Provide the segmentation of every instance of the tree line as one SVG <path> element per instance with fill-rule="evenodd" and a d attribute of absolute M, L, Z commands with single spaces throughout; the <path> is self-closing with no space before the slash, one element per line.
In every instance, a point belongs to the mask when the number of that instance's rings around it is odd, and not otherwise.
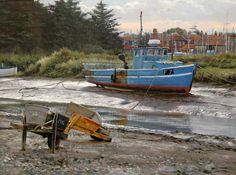
<path fill-rule="evenodd" d="M 30 0 L 0 0 L 0 52 L 29 53 L 42 51 L 50 52 L 58 49 L 64 47 L 74 50 L 93 52 L 91 51 L 97 52 L 105 50 L 113 50 L 121 47 L 121 41 L 118 37 L 119 33 L 116 28 L 119 25 L 113 13 L 113 10 L 108 9 L 106 4 L 100 1 L 91 12 L 86 13 L 81 10 L 79 2 L 75 0 L 59 0 L 55 1 L 55 4 L 46 6 L 38 1 Z"/>

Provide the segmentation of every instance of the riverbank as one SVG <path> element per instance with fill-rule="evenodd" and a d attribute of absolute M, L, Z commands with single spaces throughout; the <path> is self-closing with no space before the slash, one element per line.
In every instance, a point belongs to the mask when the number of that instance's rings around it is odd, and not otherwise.
<path fill-rule="evenodd" d="M 26 55 L 4 54 L 0 54 L 0 63 L 3 63 L 7 65 L 17 66 L 19 71 L 18 76 L 26 76 L 58 78 L 66 77 L 69 78 L 83 78 L 83 64 L 87 63 L 94 64 L 101 64 L 99 65 L 109 64 L 116 68 L 123 67 L 122 62 L 118 60 L 117 55 L 110 53 L 84 53 L 63 48 L 59 50 L 54 52 L 49 55 Z M 198 82 L 212 82 L 220 84 L 229 84 L 236 85 L 236 57 L 235 53 L 227 53 L 229 54 L 215 55 L 193 55 L 181 56 L 174 57 L 174 61 L 182 61 L 186 64 L 190 64 L 194 63 L 198 67 L 194 80 Z M 129 51 L 126 55 L 126 60 L 131 66 L 132 62 L 132 55 Z"/>
<path fill-rule="evenodd" d="M 146 95 L 144 91 L 125 91 L 101 88 L 82 80 L 54 79 L 38 79 L 37 78 L 0 78 L 0 86 L 0 138 L 0 174 L 18 175 L 25 174 L 98 174 L 156 174 L 160 175 L 193 174 L 235 175 L 236 171 L 236 117 L 236 88 L 231 86 L 217 86 L 206 84 L 194 84 L 190 95 L 185 95 L 156 93 L 150 92 Z M 20 122 L 25 103 L 35 103 L 50 107 L 54 111 L 63 112 L 70 101 L 88 106 L 101 114 L 104 125 L 112 132 L 112 143 L 92 141 L 89 136 L 79 133 L 71 132 L 67 141 L 62 141 L 60 149 L 55 154 L 51 154 L 47 146 L 47 140 L 33 133 L 29 133 L 27 139 L 27 148 L 25 152 L 21 152 L 21 130 L 9 129 L 11 122 Z"/>
<path fill-rule="evenodd" d="M 177 60 L 182 61 L 187 64 L 192 63 L 196 64 L 197 68 L 197 71 L 194 80 L 198 82 L 213 82 L 219 84 L 227 84 L 236 85 L 236 55 L 233 53 L 229 53 L 225 54 L 213 55 L 200 54 L 196 55 L 180 56 L 174 57 L 175 62 Z"/>
<path fill-rule="evenodd" d="M 196 135 L 185 135 L 176 133 L 175 137 L 159 134 L 152 134 L 135 131 L 126 131 L 121 129 L 117 130 L 112 129 L 112 142 L 108 143 L 92 141 L 87 135 L 81 134 L 71 133 L 67 141 L 63 141 L 59 150 L 53 155 L 47 147 L 46 140 L 35 134 L 29 133 L 27 140 L 27 148 L 24 152 L 20 150 L 21 146 L 21 132 L 18 130 L 1 130 L 0 139 L 0 174 L 18 175 L 23 174 L 77 174 L 96 174 L 100 175 L 105 174 L 158 174 L 162 175 L 181 174 L 201 174 L 234 175 L 236 172 L 236 140 L 225 137 Z M 9 122 L 16 121 L 7 117 L 0 116 L 0 126 L 7 126 Z"/>

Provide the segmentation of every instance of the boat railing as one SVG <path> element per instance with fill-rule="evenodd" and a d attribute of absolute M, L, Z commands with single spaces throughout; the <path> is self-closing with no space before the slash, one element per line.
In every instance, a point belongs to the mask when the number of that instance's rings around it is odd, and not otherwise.
<path fill-rule="evenodd" d="M 153 47 L 155 48 L 151 47 L 149 48 L 137 48 L 133 50 L 133 56 L 136 57 L 141 57 L 143 56 L 148 57 L 146 56 L 155 57 L 164 57 L 162 56 L 166 57 L 164 56 L 168 57 L 168 50 L 165 48 Z"/>
<path fill-rule="evenodd" d="M 83 68 L 86 70 L 95 69 L 107 69 L 118 68 L 122 68 L 123 66 L 123 64 L 121 63 L 103 64 L 105 63 L 85 63 L 87 64 L 83 64 Z"/>

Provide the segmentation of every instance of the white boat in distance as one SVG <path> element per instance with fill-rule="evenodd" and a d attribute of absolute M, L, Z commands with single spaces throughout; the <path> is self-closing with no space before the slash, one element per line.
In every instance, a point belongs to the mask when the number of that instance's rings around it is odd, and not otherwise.
<path fill-rule="evenodd" d="M 2 66 L 4 65 L 0 66 L 0 77 L 15 76 L 17 73 L 17 67 L 9 66 Z"/>

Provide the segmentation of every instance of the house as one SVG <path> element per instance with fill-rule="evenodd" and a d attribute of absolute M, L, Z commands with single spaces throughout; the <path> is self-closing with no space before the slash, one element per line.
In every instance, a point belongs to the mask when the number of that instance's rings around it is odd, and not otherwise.
<path fill-rule="evenodd" d="M 200 32 L 196 34 L 189 33 L 185 35 L 181 35 L 177 33 L 175 33 L 169 34 L 165 32 L 163 33 L 158 33 L 157 29 L 153 29 L 153 31 L 150 35 L 146 33 L 144 37 L 142 38 L 159 39 L 161 44 L 160 43 L 161 47 L 166 47 L 168 48 L 170 53 L 178 52 L 193 53 L 197 54 L 202 53 L 221 53 L 229 51 L 234 52 L 236 52 L 236 34 L 221 34 L 223 33 L 217 34 L 217 33 L 209 35 L 206 33 Z M 123 49 L 128 50 L 129 50 L 135 47 L 138 47 L 139 41 L 140 43 L 139 35 L 131 34 L 126 34 L 120 37 L 123 41 Z M 147 39 L 144 39 L 147 44 Z"/>

